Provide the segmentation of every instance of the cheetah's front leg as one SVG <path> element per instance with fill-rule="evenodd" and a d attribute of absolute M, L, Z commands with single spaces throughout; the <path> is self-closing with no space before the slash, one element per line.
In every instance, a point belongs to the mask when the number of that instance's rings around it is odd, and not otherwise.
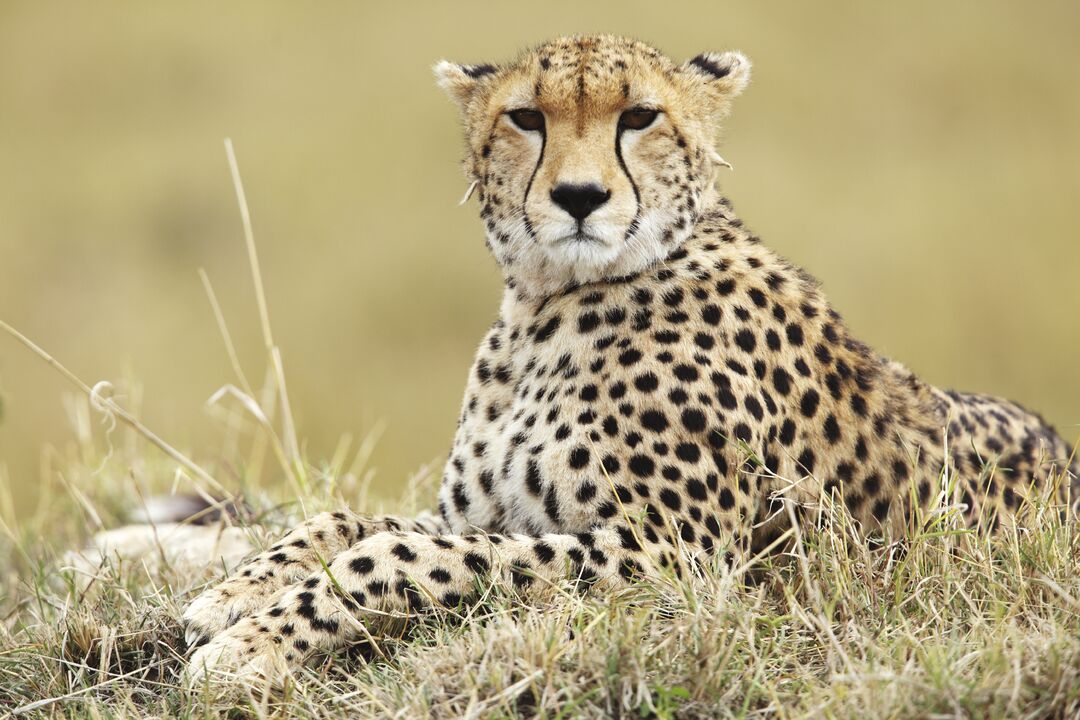
<path fill-rule="evenodd" d="M 330 563 L 337 555 L 365 537 L 381 532 L 403 530 L 431 534 L 444 531 L 442 521 L 431 515 L 422 515 L 415 519 L 388 517 L 364 517 L 347 510 L 318 514 L 296 527 L 268 550 L 255 556 L 243 564 L 232 577 L 201 593 L 184 611 L 185 638 L 190 646 L 204 642 L 239 620 L 264 608 L 281 589 L 320 569 L 323 563 Z"/>
<path fill-rule="evenodd" d="M 527 591 L 549 585 L 548 581 L 577 577 L 592 582 L 621 582 L 634 575 L 647 574 L 654 563 L 646 561 L 636 535 L 621 526 L 576 535 L 550 534 L 537 537 L 485 535 L 443 536 L 390 532 L 371 536 L 339 555 L 329 566 L 330 572 L 318 571 L 285 590 L 264 610 L 229 627 L 198 649 L 192 658 L 188 676 L 197 683 L 208 674 L 220 673 L 245 679 L 278 679 L 284 669 L 301 664 L 314 653 L 331 651 L 359 638 L 379 617 L 404 617 L 431 606 L 452 608 L 476 596 L 478 589 L 493 582 Z"/>

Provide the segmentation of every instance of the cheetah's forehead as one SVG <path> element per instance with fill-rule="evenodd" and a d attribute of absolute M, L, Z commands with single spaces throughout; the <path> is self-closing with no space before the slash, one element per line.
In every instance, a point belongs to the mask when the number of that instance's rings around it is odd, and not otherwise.
<path fill-rule="evenodd" d="M 629 103 L 647 104 L 660 101 L 655 96 L 655 85 L 672 79 L 676 65 L 659 51 L 639 41 L 612 36 L 573 36 L 550 41 L 524 54 L 509 69 L 509 77 L 530 82 L 521 82 L 510 97 L 515 100 L 534 102 L 549 113 L 585 116 L 604 115 L 624 107 Z"/>

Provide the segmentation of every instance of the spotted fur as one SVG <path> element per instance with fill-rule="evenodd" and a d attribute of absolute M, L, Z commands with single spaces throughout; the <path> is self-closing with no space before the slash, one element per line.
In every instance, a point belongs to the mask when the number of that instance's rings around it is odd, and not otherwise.
<path fill-rule="evenodd" d="M 506 277 L 499 318 L 482 341 L 467 382 L 461 415 L 439 495 L 440 518 L 367 520 L 347 512 L 315 517 L 188 608 L 185 617 L 192 641 L 206 641 L 191 660 L 195 678 L 216 669 L 266 676 L 362 638 L 380 619 L 466 604 L 494 582 L 529 594 L 555 581 L 573 579 L 604 588 L 679 567 L 687 558 L 733 560 L 769 547 L 791 523 L 829 498 L 846 506 L 866 536 L 901 538 L 931 505 L 955 504 L 970 525 L 1023 524 L 1025 501 L 1035 494 L 1070 503 L 1069 446 L 1037 416 L 1006 400 L 937 390 L 854 339 L 813 280 L 759 242 L 714 189 L 720 159 L 713 149 L 717 123 L 748 80 L 749 63 L 740 53 L 703 54 L 679 66 L 645 44 L 613 37 L 572 37 L 542 45 L 508 66 L 438 64 L 438 80 L 463 109 L 468 147 L 465 171 L 477 186 L 488 244 Z M 557 201 L 557 188 L 594 188 L 590 211 L 578 218 Z"/>

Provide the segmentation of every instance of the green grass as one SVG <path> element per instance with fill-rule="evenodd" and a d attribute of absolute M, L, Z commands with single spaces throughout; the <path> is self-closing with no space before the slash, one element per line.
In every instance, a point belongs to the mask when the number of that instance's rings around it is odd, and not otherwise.
<path fill-rule="evenodd" d="M 1080 716 L 1080 530 L 1045 511 L 1035 531 L 987 537 L 953 528 L 955 518 L 945 513 L 933 529 L 899 546 L 872 549 L 855 539 L 842 511 L 834 509 L 821 528 L 805 528 L 800 550 L 759 563 L 751 584 L 719 571 L 598 596 L 557 588 L 546 599 L 529 602 L 496 589 L 462 617 L 431 617 L 380 632 L 377 650 L 326 660 L 298 673 L 285 690 L 265 697 L 219 688 L 184 689 L 180 679 L 185 653 L 178 616 L 185 603 L 221 573 L 213 566 L 188 567 L 122 562 L 104 567 L 88 588 L 65 569 L 64 552 L 82 544 L 94 527 L 115 525 L 141 494 L 169 487 L 176 469 L 130 430 L 115 431 L 106 443 L 92 438 L 85 404 L 73 403 L 80 438 L 63 457 L 54 457 L 45 503 L 29 518 L 4 510 L 0 556 L 0 714 L 48 699 L 27 714 L 70 717 L 155 716 L 408 717 L 822 717 L 855 718 L 947 717 L 1060 718 Z M 306 466 L 303 506 L 311 513 L 351 499 L 353 507 L 376 510 L 363 491 L 362 465 L 347 473 L 340 458 L 322 467 Z M 242 460 L 231 471 L 257 515 L 253 536 L 262 543 L 303 514 L 288 483 L 248 484 Z M 422 477 L 392 509 L 409 512 L 431 498 L 431 483 Z"/>

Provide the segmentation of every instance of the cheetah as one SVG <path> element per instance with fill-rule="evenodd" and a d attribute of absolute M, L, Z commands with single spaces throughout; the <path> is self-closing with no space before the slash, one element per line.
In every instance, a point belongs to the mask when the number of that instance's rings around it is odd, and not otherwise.
<path fill-rule="evenodd" d="M 467 145 L 465 171 L 479 200 L 487 245 L 506 279 L 498 318 L 483 339 L 469 374 L 457 428 L 441 483 L 437 514 L 416 518 L 366 517 L 347 510 L 314 516 L 188 606 L 184 615 L 195 681 L 216 673 L 269 678 L 366 637 L 379 618 L 458 608 L 495 583 L 527 595 L 559 581 L 576 581 L 594 593 L 656 578 L 689 562 L 735 563 L 775 546 L 790 525 L 829 498 L 845 508 L 867 537 L 902 538 L 927 508 L 949 502 L 969 525 L 1024 524 L 1023 506 L 1035 494 L 1067 508 L 1079 492 L 1069 446 L 1040 417 L 1005 399 L 938 390 L 854 338 L 811 276 L 779 257 L 746 228 L 716 188 L 723 161 L 714 147 L 719 123 L 749 81 L 751 63 L 739 52 L 704 53 L 679 65 L 643 42 L 608 36 L 578 36 L 548 41 L 506 65 L 437 63 L 436 80 L 462 110 Z"/>

